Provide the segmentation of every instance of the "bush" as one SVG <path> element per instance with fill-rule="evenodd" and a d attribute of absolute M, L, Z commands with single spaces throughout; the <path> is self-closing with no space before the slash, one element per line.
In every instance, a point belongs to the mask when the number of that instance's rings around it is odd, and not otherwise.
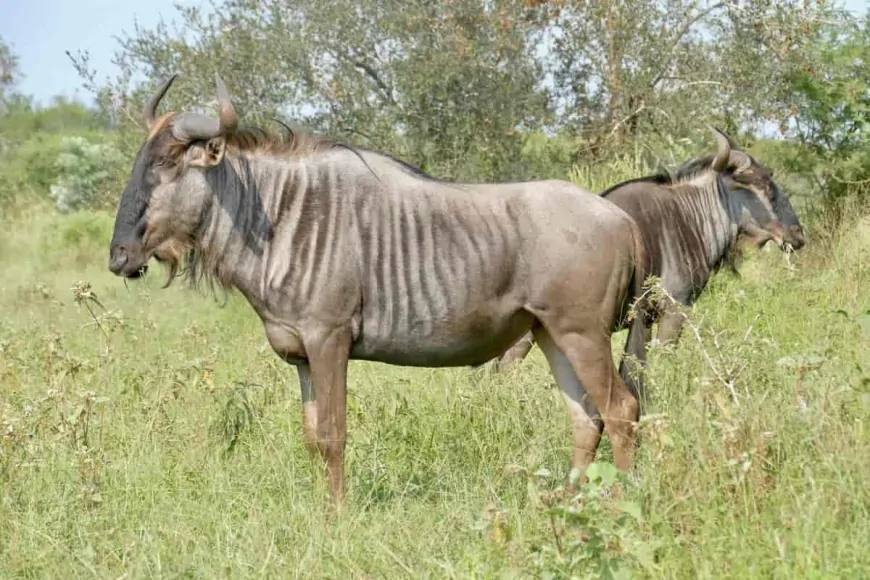
<path fill-rule="evenodd" d="M 86 208 L 93 208 L 101 205 L 101 193 L 105 191 L 126 160 L 124 156 L 108 143 L 93 142 L 83 137 L 63 137 L 63 149 L 54 162 L 60 177 L 50 186 L 50 195 L 55 201 L 57 209 L 64 213 Z"/>

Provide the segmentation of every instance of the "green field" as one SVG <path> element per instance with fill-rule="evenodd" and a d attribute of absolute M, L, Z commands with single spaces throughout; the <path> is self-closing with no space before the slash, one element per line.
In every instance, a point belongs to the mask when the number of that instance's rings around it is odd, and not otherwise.
<path fill-rule="evenodd" d="M 739 279 L 725 272 L 716 277 L 693 314 L 704 348 L 688 326 L 679 347 L 649 353 L 649 398 L 635 472 L 610 485 L 606 437 L 599 454 L 601 478 L 588 487 L 570 515 L 550 515 L 548 493 L 560 485 L 569 465 L 570 435 L 566 411 L 539 349 L 503 377 L 466 369 L 412 369 L 352 361 L 350 373 L 347 511 L 330 520 L 325 488 L 301 441 L 301 407 L 295 371 L 272 354 L 257 317 L 240 296 L 230 295 L 226 306 L 177 285 L 162 290 L 163 271 L 155 266 L 146 279 L 125 284 L 106 270 L 112 215 L 84 213 L 67 217 L 35 209 L 30 216 L 6 216 L 0 237 L 0 329 L 0 578 L 504 578 L 628 577 L 699 578 L 859 578 L 870 572 L 870 220 L 847 226 L 824 239 L 810 231 L 810 245 L 789 264 L 777 250 L 748 256 Z"/>

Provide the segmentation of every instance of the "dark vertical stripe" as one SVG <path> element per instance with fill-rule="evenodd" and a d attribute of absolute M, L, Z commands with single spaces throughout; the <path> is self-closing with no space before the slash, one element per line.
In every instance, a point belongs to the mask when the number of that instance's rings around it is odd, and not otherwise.
<path fill-rule="evenodd" d="M 433 299 L 430 286 L 428 273 L 431 263 L 427 254 L 426 241 L 426 230 L 430 228 L 425 217 L 420 215 L 420 206 L 416 204 L 411 213 L 412 251 L 410 255 L 413 287 L 418 290 L 413 295 L 417 298 L 412 306 L 417 319 L 411 321 L 412 324 L 425 324 L 428 328 L 433 316 Z M 427 199 L 421 200 L 425 203 Z"/>
<path fill-rule="evenodd" d="M 405 267 L 407 274 L 407 283 L 409 290 L 409 310 L 407 322 L 409 332 L 413 329 L 418 322 L 429 320 L 431 315 L 428 310 L 428 305 L 421 273 L 424 266 L 421 262 L 421 244 L 420 225 L 417 213 L 418 203 L 410 203 L 406 209 L 406 233 L 407 261 Z"/>
<path fill-rule="evenodd" d="M 379 288 L 383 294 L 382 308 L 379 313 L 383 321 L 380 337 L 386 339 L 391 335 L 395 318 L 395 301 L 393 277 L 391 273 L 392 263 L 394 259 L 392 244 L 393 239 L 392 232 L 392 212 L 394 205 L 393 200 L 388 198 L 382 208 L 380 218 L 382 222 L 379 226 L 379 236 L 382 245 L 381 258 L 379 266 L 380 273 Z"/>
<path fill-rule="evenodd" d="M 340 263 L 352 258 L 346 255 L 338 255 L 334 248 L 341 248 L 340 239 L 342 232 L 338 225 L 342 215 L 341 178 L 333 165 L 326 173 L 325 191 L 321 194 L 321 198 L 325 200 L 321 218 L 323 226 L 320 230 L 316 245 L 315 256 L 313 266 L 317 275 L 311 277 L 314 281 L 313 287 L 316 291 L 323 288 L 328 288 L 330 283 L 330 273 L 338 271 Z"/>
<path fill-rule="evenodd" d="M 369 306 L 376 314 L 383 311 L 384 304 L 382 266 L 383 259 L 383 252 L 382 227 L 383 223 L 382 210 L 382 198 L 372 199 L 370 208 L 368 225 L 369 245 L 369 260 L 367 265 L 369 300 L 373 303 Z M 371 329 L 373 336 L 380 337 L 382 331 L 380 314 L 372 317 L 375 327 Z"/>
<path fill-rule="evenodd" d="M 400 334 L 404 322 L 405 304 L 407 297 L 407 290 L 404 286 L 403 272 L 404 262 L 401 231 L 401 223 L 403 211 L 402 204 L 402 197 L 394 196 L 391 200 L 390 208 L 392 249 L 390 264 L 390 282 L 394 291 L 391 302 L 393 315 L 390 330 L 393 335 Z"/>
<path fill-rule="evenodd" d="M 454 295 L 446 290 L 451 276 L 451 271 L 449 267 L 450 259 L 450 246 L 452 242 L 450 229 L 446 219 L 446 201 L 442 199 L 431 199 L 432 206 L 430 214 L 432 221 L 430 225 L 432 233 L 432 260 L 433 290 L 441 299 L 441 309 L 437 315 L 443 315 L 453 309 L 453 304 L 450 299 Z"/>

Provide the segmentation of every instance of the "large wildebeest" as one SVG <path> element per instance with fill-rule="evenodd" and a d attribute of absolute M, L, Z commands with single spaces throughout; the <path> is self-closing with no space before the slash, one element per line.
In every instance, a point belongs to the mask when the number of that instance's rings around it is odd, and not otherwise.
<path fill-rule="evenodd" d="M 679 305 L 691 307 L 703 291 L 713 273 L 726 264 L 737 270 L 733 260 L 739 245 L 744 243 L 760 247 L 772 239 L 784 250 L 797 250 L 804 246 L 805 240 L 801 224 L 788 198 L 774 181 L 772 171 L 746 152 L 739 150 L 732 139 L 716 128 L 712 128 L 728 163 L 722 163 L 719 174 L 706 170 L 717 165 L 712 154 L 681 165 L 674 175 L 660 174 L 629 180 L 610 187 L 600 195 L 620 207 L 632 216 L 641 229 L 650 262 L 648 273 L 660 278 L 662 286 Z M 668 303 L 656 308 L 652 315 L 658 322 L 657 340 L 663 344 L 678 339 L 684 320 L 675 303 Z M 531 333 L 527 333 L 495 362 L 497 371 L 525 357 L 535 342 Z"/>
<path fill-rule="evenodd" d="M 241 129 L 223 82 L 216 74 L 219 120 L 191 112 L 155 116 L 156 108 L 175 76 L 162 85 L 144 108 L 149 133 L 139 151 L 118 208 L 110 250 L 109 269 L 119 276 L 137 277 L 151 256 L 169 265 L 169 284 L 185 258 L 185 275 L 191 283 L 209 282 L 240 290 L 260 317 L 274 352 L 297 367 L 303 403 L 303 435 L 309 449 L 324 456 L 333 501 L 343 498 L 346 427 L 346 375 L 349 358 L 401 365 L 439 367 L 481 364 L 495 357 L 531 329 L 547 357 L 570 414 L 574 440 L 573 467 L 583 470 L 592 459 L 601 433 L 585 419 L 592 411 L 600 412 L 613 445 L 614 463 L 623 471 L 632 465 L 638 405 L 635 395 L 613 366 L 610 337 L 626 316 L 627 297 L 638 292 L 643 279 L 644 248 L 639 228 L 622 209 L 566 181 L 492 184 L 449 183 L 431 178 L 392 157 L 299 133 L 285 141 L 260 129 Z M 628 351 L 643 360 L 644 316 L 633 317 Z"/>

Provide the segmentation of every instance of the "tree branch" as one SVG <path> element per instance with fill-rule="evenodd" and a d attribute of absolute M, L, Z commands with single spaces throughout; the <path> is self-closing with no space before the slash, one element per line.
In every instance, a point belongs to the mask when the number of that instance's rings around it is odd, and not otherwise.
<path fill-rule="evenodd" d="M 378 72 L 372 66 L 353 55 L 342 51 L 341 52 L 334 50 L 330 50 L 333 57 L 339 60 L 343 60 L 358 69 L 364 72 L 375 84 L 381 91 L 390 104 L 397 105 L 393 96 L 393 92 L 391 88 L 381 77 Z"/>
<path fill-rule="evenodd" d="M 719 2 L 696 14 L 692 17 L 687 17 L 682 26 L 674 37 L 668 50 L 669 55 L 664 64 L 661 70 L 651 82 L 649 86 L 652 90 L 660 81 L 664 79 L 668 69 L 672 63 L 676 55 L 676 50 L 683 37 L 688 33 L 695 24 L 715 10 L 725 7 L 725 2 Z"/>

